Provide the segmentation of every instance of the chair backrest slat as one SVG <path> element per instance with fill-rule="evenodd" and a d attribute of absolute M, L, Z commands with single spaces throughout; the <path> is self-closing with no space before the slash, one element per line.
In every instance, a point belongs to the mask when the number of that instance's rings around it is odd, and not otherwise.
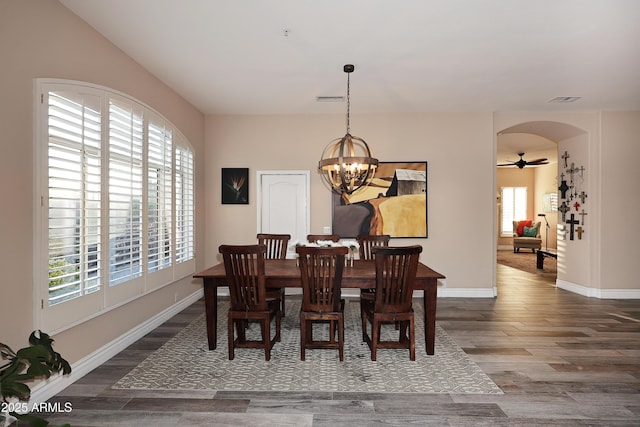
<path fill-rule="evenodd" d="M 302 311 L 308 311 L 325 312 L 338 311 L 340 304 L 340 290 L 344 265 L 344 258 L 348 251 L 348 247 L 310 247 L 300 246 L 295 249 L 299 255 L 299 260 L 303 293 Z"/>
<path fill-rule="evenodd" d="M 260 233 L 257 234 L 258 244 L 265 245 L 266 251 L 265 255 L 267 259 L 286 259 L 287 247 L 288 243 L 291 237 L 290 234 L 276 234 Z"/>
<path fill-rule="evenodd" d="M 265 282 L 265 275 L 264 277 L 265 265 L 264 261 L 266 249 L 264 245 L 243 245 L 239 246 L 225 245 L 221 245 L 218 251 L 222 254 L 225 267 L 225 271 L 230 294 L 230 303 L 233 310 L 240 310 L 261 311 L 267 309 Z"/>
<path fill-rule="evenodd" d="M 371 249 L 374 247 L 384 246 L 385 247 L 389 245 L 390 235 L 358 235 L 356 239 L 357 239 L 359 246 L 359 258 L 362 260 L 369 260 L 373 259 L 373 255 Z"/>
<path fill-rule="evenodd" d="M 376 291 L 375 312 L 405 312 L 411 309 L 412 297 L 419 259 L 419 255 L 422 251 L 422 245 L 403 247 L 384 247 L 380 246 L 372 248 L 376 267 Z"/>

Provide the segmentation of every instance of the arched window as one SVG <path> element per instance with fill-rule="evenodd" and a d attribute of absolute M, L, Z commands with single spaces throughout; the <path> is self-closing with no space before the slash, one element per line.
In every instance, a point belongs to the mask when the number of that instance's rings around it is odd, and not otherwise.
<path fill-rule="evenodd" d="M 36 139 L 36 232 L 35 281 L 37 300 L 38 324 L 46 325 L 48 331 L 60 330 L 192 273 L 194 273 L 194 155 L 192 147 L 176 127 L 148 106 L 122 93 L 87 83 L 59 80 L 37 79 Z"/>

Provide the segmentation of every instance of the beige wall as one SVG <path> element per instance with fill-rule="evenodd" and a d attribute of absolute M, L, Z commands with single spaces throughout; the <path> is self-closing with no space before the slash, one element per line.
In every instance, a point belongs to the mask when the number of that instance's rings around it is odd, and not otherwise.
<path fill-rule="evenodd" d="M 493 247 L 493 219 L 495 192 L 493 184 L 494 158 L 491 114 L 486 113 L 426 114 L 408 114 L 352 115 L 351 128 L 354 135 L 364 138 L 381 161 L 428 161 L 428 239 L 397 239 L 394 243 L 403 245 L 416 243 L 424 245 L 422 260 L 446 276 L 448 288 L 473 288 L 492 289 L 495 258 Z M 207 140 L 206 149 L 207 237 L 205 257 L 208 264 L 218 261 L 217 247 L 222 243 L 250 243 L 256 240 L 256 170 L 311 170 L 311 233 L 322 233 L 322 227 L 331 225 L 330 191 L 324 187 L 316 169 L 322 150 L 329 141 L 344 134 L 344 116 L 340 115 L 290 116 L 208 116 L 206 130 Z M 220 205 L 220 172 L 221 167 L 248 167 L 250 171 L 250 205 Z"/>
<path fill-rule="evenodd" d="M 144 102 L 161 113 L 178 127 L 194 146 L 196 157 L 196 181 L 197 231 L 203 233 L 203 163 L 204 119 L 202 114 L 56 1 L 26 0 L 0 2 L 0 56 L 2 62 L 0 84 L 0 142 L 2 149 L 0 160 L 0 196 L 3 204 L 0 213 L 0 269 L 2 273 L 0 311 L 0 341 L 16 348 L 25 345 L 29 333 L 34 329 L 33 294 L 33 184 L 34 178 L 33 161 L 33 78 L 46 77 L 85 81 L 122 91 Z M 55 336 L 56 349 L 72 363 L 92 352 L 173 304 L 176 292 L 180 300 L 201 288 L 202 284 L 187 278 Z M 202 255 L 204 238 L 197 238 L 197 253 Z M 197 258 L 198 269 L 204 265 L 203 259 Z"/>
<path fill-rule="evenodd" d="M 602 235 L 601 246 L 602 260 L 599 280 L 603 288 L 630 289 L 640 289 L 640 282 L 636 269 L 640 255 L 640 227 L 638 226 L 640 214 L 640 111 L 635 112 L 610 112 L 602 113 L 602 135 L 603 143 L 601 149 L 596 153 L 602 168 L 602 181 L 601 188 L 602 200 L 600 204 L 601 214 L 601 231 Z"/>

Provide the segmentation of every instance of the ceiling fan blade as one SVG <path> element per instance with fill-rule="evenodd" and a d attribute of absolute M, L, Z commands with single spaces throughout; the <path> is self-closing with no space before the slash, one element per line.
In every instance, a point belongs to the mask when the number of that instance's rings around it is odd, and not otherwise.
<path fill-rule="evenodd" d="M 541 164 L 545 164 L 548 163 L 548 159 L 546 158 L 541 158 L 537 159 L 527 161 L 525 162 L 529 165 Z"/>
<path fill-rule="evenodd" d="M 514 163 L 508 163 L 504 164 L 499 164 L 496 166 L 513 166 L 516 164 Z"/>

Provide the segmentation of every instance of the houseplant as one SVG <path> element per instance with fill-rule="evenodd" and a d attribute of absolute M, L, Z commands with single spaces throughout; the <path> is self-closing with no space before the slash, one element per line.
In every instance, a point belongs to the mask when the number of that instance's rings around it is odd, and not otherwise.
<path fill-rule="evenodd" d="M 48 421 L 29 413 L 34 408 L 27 405 L 31 395 L 31 391 L 27 383 L 33 380 L 49 378 L 54 373 L 70 374 L 71 370 L 70 364 L 58 353 L 53 350 L 52 344 L 54 340 L 47 334 L 38 330 L 31 333 L 29 340 L 30 345 L 15 352 L 6 344 L 0 343 L 0 393 L 2 397 L 0 419 L 4 425 L 8 425 L 12 419 L 25 422 L 32 426 L 48 426 Z"/>

